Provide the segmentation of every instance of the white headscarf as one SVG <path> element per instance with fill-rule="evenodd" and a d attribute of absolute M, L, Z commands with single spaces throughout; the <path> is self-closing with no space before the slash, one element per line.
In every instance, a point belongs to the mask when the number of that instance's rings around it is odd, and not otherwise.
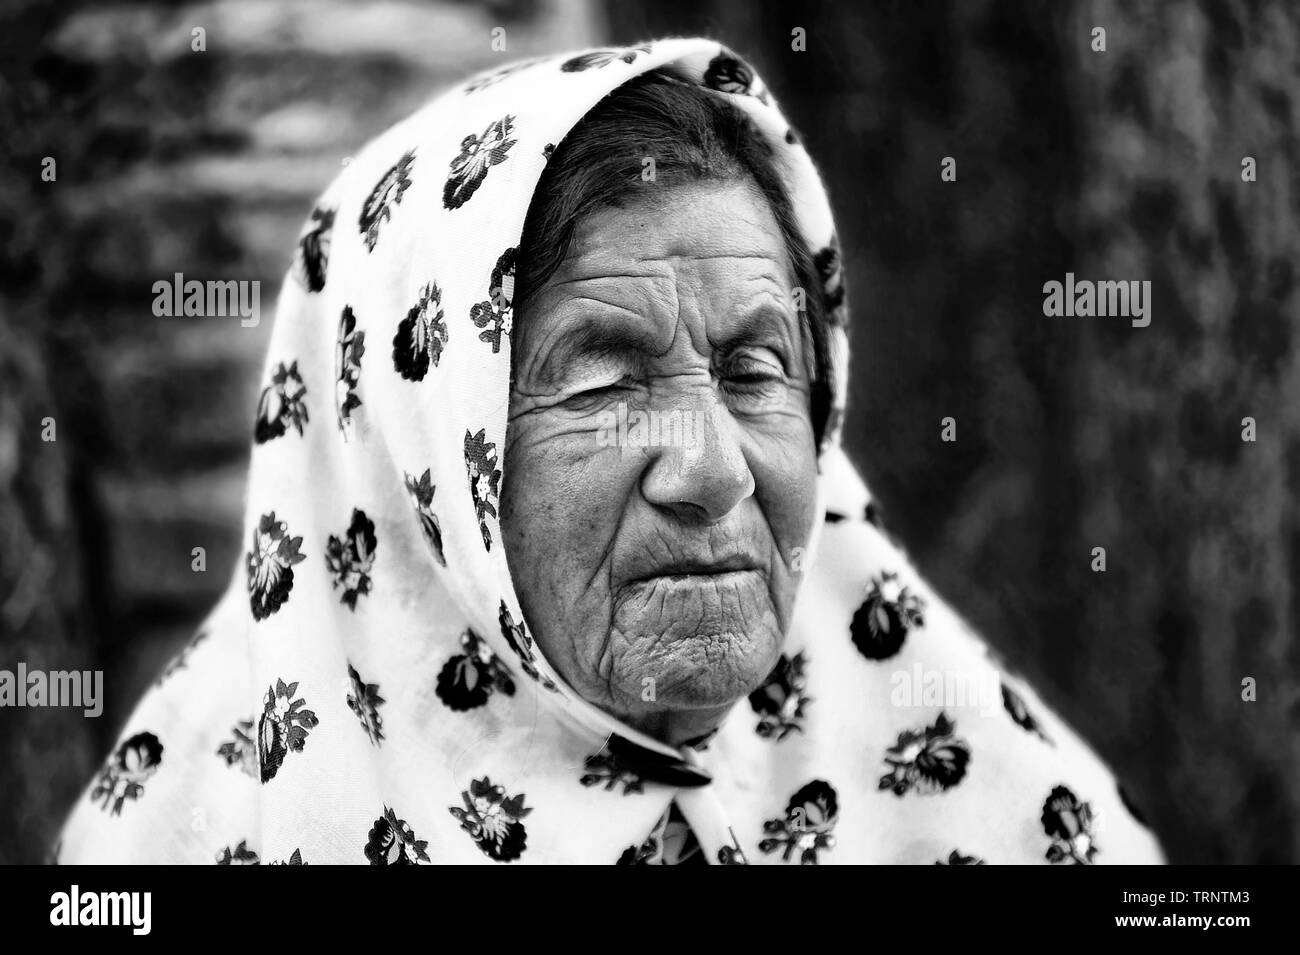
<path fill-rule="evenodd" d="M 1162 861 L 1157 843 L 1125 808 L 1110 772 L 1025 686 L 1002 677 L 983 644 L 926 586 L 897 547 L 867 519 L 868 492 L 837 444 L 847 380 L 846 313 L 829 202 L 811 161 L 754 71 L 715 41 L 674 38 L 637 47 L 540 58 L 484 75 L 448 92 L 371 143 L 324 193 L 308 221 L 279 301 L 256 426 L 246 511 L 247 556 L 224 598 L 129 719 L 120 742 L 68 820 L 57 855 L 61 862 L 521 863 L 706 861 L 710 863 L 1069 863 Z M 497 516 L 508 402 L 515 253 L 533 192 L 552 150 L 594 105 L 629 78 L 669 63 L 745 111 L 771 142 L 803 236 L 826 282 L 834 403 L 819 462 L 821 511 L 784 655 L 768 683 L 737 704 L 717 734 L 697 748 L 673 749 L 639 733 L 578 698 L 535 648 L 511 583 Z"/>

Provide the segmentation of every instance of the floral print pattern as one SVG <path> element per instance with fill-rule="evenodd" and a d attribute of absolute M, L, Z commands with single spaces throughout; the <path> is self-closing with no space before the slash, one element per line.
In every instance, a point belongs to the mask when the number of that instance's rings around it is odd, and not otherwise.
<path fill-rule="evenodd" d="M 584 764 L 587 771 L 579 780 L 584 787 L 590 787 L 602 784 L 605 791 L 614 791 L 621 783 L 624 795 L 644 792 L 644 786 L 640 777 L 606 746 L 600 751 L 586 758 Z"/>
<path fill-rule="evenodd" d="M 718 851 L 718 862 L 722 865 L 748 865 L 748 861 L 733 830 L 729 829 L 733 844 L 720 847 Z"/>
<path fill-rule="evenodd" d="M 501 631 L 509 646 L 520 659 L 522 668 L 526 674 L 545 688 L 549 690 L 558 692 L 558 687 L 547 677 L 540 673 L 536 665 L 536 658 L 533 651 L 534 644 L 523 620 L 516 624 L 503 599 L 499 607 L 499 622 Z"/>
<path fill-rule="evenodd" d="M 232 729 L 232 739 L 222 743 L 217 750 L 217 755 L 225 761 L 228 766 L 238 766 L 241 771 L 255 779 L 259 777 L 258 764 L 258 751 L 254 736 L 254 722 L 251 718 L 247 720 L 240 720 Z"/>
<path fill-rule="evenodd" d="M 423 381 L 431 365 L 437 366 L 449 336 L 441 304 L 442 293 L 436 282 L 423 286 L 418 303 L 411 307 L 406 316 L 399 324 L 393 340 L 393 359 L 395 368 L 402 378 L 412 381 Z"/>
<path fill-rule="evenodd" d="M 334 209 L 317 206 L 312 212 L 309 220 L 299 238 L 295 252 L 292 273 L 308 292 L 319 293 L 325 286 L 332 231 L 336 213 Z"/>
<path fill-rule="evenodd" d="M 90 802 L 103 801 L 103 807 L 113 816 L 118 816 L 127 800 L 137 801 L 144 793 L 144 783 L 155 774 L 161 765 L 163 746 L 156 735 L 148 731 L 135 734 L 123 741 L 104 766 L 90 794 Z"/>
<path fill-rule="evenodd" d="M 778 742 L 794 731 L 802 732 L 806 708 L 813 701 L 803 692 L 806 688 L 805 668 L 806 660 L 803 653 L 799 651 L 792 658 L 782 654 L 765 683 L 749 695 L 750 706 L 761 718 L 755 729 L 759 736 Z"/>
<path fill-rule="evenodd" d="M 385 701 L 379 694 L 378 684 L 366 684 L 355 668 L 349 663 L 348 668 L 351 691 L 346 698 L 347 705 L 358 718 L 363 728 L 374 745 L 378 746 L 384 738 L 382 730 L 382 717 L 377 710 Z"/>
<path fill-rule="evenodd" d="M 287 368 L 283 363 L 278 363 L 273 370 L 270 383 L 262 391 L 259 402 L 254 432 L 255 443 L 262 444 L 285 435 L 290 427 L 294 428 L 300 436 L 304 433 L 304 426 L 308 421 L 308 413 L 305 401 L 306 388 L 295 359 Z"/>
<path fill-rule="evenodd" d="M 361 359 L 365 352 L 364 332 L 356 328 L 357 322 L 352 309 L 349 305 L 342 310 L 338 332 L 336 350 L 336 406 L 338 425 L 346 441 L 352 422 L 352 412 L 363 403 L 357 393 L 361 370 Z"/>
<path fill-rule="evenodd" d="M 986 865 L 985 860 L 972 855 L 964 855 L 955 849 L 950 852 L 947 860 L 936 860 L 934 865 Z"/>
<path fill-rule="evenodd" d="M 406 489 L 419 520 L 423 536 L 438 564 L 445 567 L 446 563 L 440 522 L 432 507 L 436 486 L 432 484 L 431 469 L 426 469 L 418 480 L 408 474 L 404 475 Z"/>
<path fill-rule="evenodd" d="M 514 680 L 508 668 L 491 650 L 486 642 L 470 630 L 465 630 L 460 640 L 463 653 L 450 658 L 438 675 L 435 691 L 440 699 L 452 710 L 463 711 L 484 705 L 495 690 L 499 690 L 507 696 L 513 696 L 515 692 Z"/>
<path fill-rule="evenodd" d="M 1035 734 L 1043 741 L 1050 745 L 1054 745 L 1037 720 L 1028 710 L 1022 698 L 1004 682 L 1001 682 L 1001 695 L 1004 708 L 1015 723 L 1027 731 Z"/>
<path fill-rule="evenodd" d="M 841 256 L 837 238 L 833 236 L 831 242 L 814 254 L 814 266 L 821 282 L 823 301 L 827 317 L 832 325 L 847 325 L 847 314 L 843 307 L 845 302 L 845 289 Z"/>
<path fill-rule="evenodd" d="M 465 93 L 475 93 L 494 85 L 514 74 L 527 68 L 545 59 L 545 57 L 535 57 L 516 62 L 468 81 L 463 88 Z"/>
<path fill-rule="evenodd" d="M 507 862 L 519 859 L 526 847 L 526 828 L 521 821 L 534 810 L 525 807 L 525 794 L 509 797 L 503 786 L 493 784 L 488 776 L 472 781 L 469 789 L 461 793 L 465 808 L 449 807 L 449 811 L 485 854 L 493 860 Z"/>
<path fill-rule="evenodd" d="M 278 521 L 273 511 L 262 516 L 252 534 L 252 546 L 246 560 L 248 588 L 252 613 L 255 620 L 263 620 L 279 610 L 288 599 L 294 583 L 293 567 L 306 559 L 300 551 L 303 538 L 290 536 L 286 522 Z"/>
<path fill-rule="evenodd" d="M 355 612 L 359 596 L 369 594 L 372 588 L 372 574 L 377 546 L 374 523 L 360 509 L 354 509 L 348 531 L 343 539 L 332 535 L 328 538 L 325 554 L 326 564 L 333 578 L 333 588 L 342 588 L 341 602 Z"/>
<path fill-rule="evenodd" d="M 578 72 L 605 67 L 615 62 L 632 63 L 639 54 L 651 52 L 649 44 L 632 47 L 613 49 L 605 49 L 587 52 L 570 58 L 561 64 L 560 70 L 567 73 Z"/>
<path fill-rule="evenodd" d="M 241 840 L 233 850 L 229 846 L 225 847 L 216 854 L 216 865 L 258 865 L 260 861 L 257 853 L 247 847 L 247 840 Z"/>
<path fill-rule="evenodd" d="M 403 196 L 412 183 L 410 174 L 415 158 L 414 150 L 408 150 L 381 178 L 363 204 L 359 219 L 359 227 L 368 251 L 372 253 L 377 244 L 381 225 L 391 220 L 393 207 L 400 204 Z"/>
<path fill-rule="evenodd" d="M 819 852 L 833 848 L 835 841 L 833 831 L 838 818 L 838 801 L 834 787 L 822 780 L 813 780 L 797 791 L 788 802 L 784 817 L 765 821 L 763 828 L 765 836 L 759 843 L 760 851 L 766 854 L 782 851 L 782 861 L 789 863 L 797 851 L 800 864 L 819 864 Z"/>
<path fill-rule="evenodd" d="M 924 603 L 921 598 L 910 593 L 908 588 L 899 584 L 897 573 L 886 572 L 872 579 L 866 598 L 854 615 L 850 627 L 852 641 L 863 655 L 872 660 L 885 660 L 897 654 L 910 630 L 924 625 L 923 611 Z"/>
<path fill-rule="evenodd" d="M 754 96 L 765 104 L 770 102 L 770 97 L 749 65 L 729 51 L 725 49 L 711 60 L 703 76 L 703 84 L 708 88 L 728 93 Z"/>
<path fill-rule="evenodd" d="M 517 143 L 512 137 L 515 116 L 507 115 L 488 124 L 481 136 L 467 135 L 462 141 L 459 153 L 450 163 L 450 173 L 443 189 L 443 204 L 446 209 L 453 210 L 460 208 L 473 196 L 485 179 L 490 168 L 505 161 L 509 150 Z"/>
<path fill-rule="evenodd" d="M 1093 864 L 1100 850 L 1094 843 L 1094 815 L 1088 802 L 1082 802 L 1067 786 L 1059 785 L 1052 789 L 1043 806 L 1041 820 L 1045 833 L 1052 839 L 1046 853 L 1047 860 L 1054 864 Z"/>
<path fill-rule="evenodd" d="M 264 699 L 264 706 L 258 729 L 258 751 L 262 783 L 266 783 L 276 777 L 288 752 L 302 753 L 310 731 L 320 723 L 314 712 L 306 707 L 305 699 L 295 697 L 299 683 L 286 684 L 278 678 L 274 687 L 268 687 Z"/>
<path fill-rule="evenodd" d="M 383 815 L 376 819 L 369 833 L 364 853 L 371 865 L 416 865 L 431 862 L 427 850 L 427 840 L 418 840 L 410 825 L 404 819 L 399 819 L 393 809 L 385 805 Z"/>
<path fill-rule="evenodd" d="M 955 736 L 955 724 L 941 711 L 934 724 L 919 730 L 902 731 L 894 745 L 888 748 L 884 758 L 891 770 L 879 779 L 879 789 L 890 789 L 900 797 L 911 791 L 925 795 L 946 791 L 959 783 L 964 776 L 971 756 L 970 745 Z"/>
<path fill-rule="evenodd" d="M 471 318 L 474 324 L 482 330 L 478 336 L 481 341 L 491 344 L 493 353 L 499 353 L 502 336 L 510 336 L 513 319 L 513 300 L 516 265 L 516 248 L 508 248 L 499 258 L 491 274 L 489 290 L 489 300 L 477 303 L 471 308 Z"/>
<path fill-rule="evenodd" d="M 287 860 L 283 861 L 279 860 L 275 860 L 270 863 L 272 865 L 307 865 L 308 863 L 303 860 L 300 849 L 296 848 Z"/>
<path fill-rule="evenodd" d="M 464 445 L 464 453 L 471 495 L 485 549 L 491 551 L 492 537 L 486 521 L 487 516 L 498 518 L 499 488 L 501 472 L 497 466 L 497 452 L 495 444 L 485 440 L 485 429 L 480 429 L 475 435 L 466 430 Z"/>

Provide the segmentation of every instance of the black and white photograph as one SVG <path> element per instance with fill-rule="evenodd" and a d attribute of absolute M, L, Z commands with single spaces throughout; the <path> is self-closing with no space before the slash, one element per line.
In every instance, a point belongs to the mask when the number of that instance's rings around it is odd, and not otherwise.
<path fill-rule="evenodd" d="M 78 867 L 256 865 L 1290 866 L 1300 857 L 1300 7 L 1285 0 L 864 0 L 378 0 L 13 0 L 0 15 L 5 172 L 0 185 L 0 864 Z M 1236 932 L 1252 923 L 1240 868 L 1194 879 L 1134 870 L 1086 907 L 1092 923 Z M 109 924 L 106 903 L 55 874 L 49 926 Z M 1028 907 L 1053 907 L 1068 883 L 1023 877 Z M 915 920 L 933 904 L 897 899 L 895 911 Z"/>

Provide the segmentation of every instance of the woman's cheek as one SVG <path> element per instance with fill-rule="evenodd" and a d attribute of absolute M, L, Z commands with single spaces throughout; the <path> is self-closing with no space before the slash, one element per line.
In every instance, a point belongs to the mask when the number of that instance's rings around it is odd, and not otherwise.
<path fill-rule="evenodd" d="M 817 464 L 810 427 L 803 427 L 797 419 L 786 419 L 783 427 L 774 428 L 758 436 L 751 464 L 755 479 L 755 493 L 769 523 L 773 538 L 786 562 L 790 562 L 793 549 L 806 544 L 816 517 Z"/>

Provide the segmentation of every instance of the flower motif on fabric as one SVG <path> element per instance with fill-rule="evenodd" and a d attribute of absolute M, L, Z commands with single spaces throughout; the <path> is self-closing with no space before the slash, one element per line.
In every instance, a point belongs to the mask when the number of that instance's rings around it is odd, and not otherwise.
<path fill-rule="evenodd" d="M 157 736 L 150 732 L 140 732 L 123 741 L 104 766 L 90 794 L 91 802 L 103 801 L 103 808 L 109 810 L 110 815 L 119 816 L 126 800 L 138 800 L 144 793 L 144 784 L 158 769 L 161 763 L 163 747 Z"/>
<path fill-rule="evenodd" d="M 446 566 L 440 522 L 432 508 L 436 487 L 431 480 L 431 469 L 426 469 L 418 480 L 408 474 L 404 474 L 406 489 L 417 514 L 424 538 L 439 565 Z"/>
<path fill-rule="evenodd" d="M 351 691 L 346 698 L 347 705 L 358 718 L 371 741 L 377 746 L 384 738 L 382 730 L 382 718 L 377 708 L 386 701 L 379 695 L 379 684 L 367 684 L 349 662 L 348 669 L 351 686 Z"/>
<path fill-rule="evenodd" d="M 1050 745 L 1054 745 L 1053 741 L 1048 737 L 1037 720 L 1028 710 L 1022 698 L 1004 682 L 1000 684 L 1003 706 L 1014 722 L 1027 731 L 1033 733 Z"/>
<path fill-rule="evenodd" d="M 466 630 L 459 640 L 464 653 L 450 657 L 438 675 L 435 691 L 444 704 L 453 710 L 464 711 L 484 705 L 496 689 L 511 697 L 515 691 L 514 680 L 508 668 L 472 630 Z"/>
<path fill-rule="evenodd" d="M 498 861 L 508 862 L 518 859 L 526 848 L 526 830 L 521 820 L 534 810 L 524 807 L 525 793 L 509 798 L 503 786 L 492 784 L 488 776 L 472 781 L 469 789 L 461 793 L 465 808 L 449 807 L 449 811 L 488 857 Z"/>
<path fill-rule="evenodd" d="M 257 747 L 254 737 L 254 721 L 249 719 L 239 721 L 232 729 L 232 739 L 222 743 L 219 747 L 216 754 L 224 760 L 228 766 L 238 766 L 240 770 L 255 779 L 259 776 Z"/>
<path fill-rule="evenodd" d="M 465 84 L 463 90 L 466 94 L 476 92 L 494 85 L 512 75 L 549 58 L 547 57 L 535 57 L 514 63 L 479 77 L 472 79 Z"/>
<path fill-rule="evenodd" d="M 294 360 L 288 367 L 278 362 L 273 370 L 270 383 L 263 390 L 260 396 L 253 438 L 257 444 L 262 444 L 286 434 L 289 427 L 293 427 L 301 437 L 308 419 L 308 413 L 304 398 L 307 389 Z"/>
<path fill-rule="evenodd" d="M 449 336 L 441 304 L 442 292 L 436 283 L 428 283 L 422 288 L 418 303 L 410 308 L 405 318 L 400 321 L 393 340 L 393 358 L 395 370 L 406 380 L 419 381 L 424 379 L 431 365 L 437 366 Z"/>
<path fill-rule="evenodd" d="M 289 752 L 303 752 L 309 732 L 320 723 L 314 712 L 307 707 L 303 698 L 294 699 L 299 683 L 286 684 L 278 678 L 274 687 L 268 687 L 264 699 L 264 707 L 258 730 L 258 748 L 262 782 L 266 783 L 275 777 Z"/>
<path fill-rule="evenodd" d="M 416 865 L 430 862 L 426 840 L 417 840 L 412 828 L 405 820 L 399 819 L 393 809 L 385 805 L 383 815 L 376 819 L 369 833 L 364 852 L 371 865 Z"/>
<path fill-rule="evenodd" d="M 510 336 L 513 319 L 513 301 L 516 267 L 516 248 L 507 248 L 499 258 L 491 274 L 488 301 L 479 302 L 472 306 L 470 317 L 476 326 L 480 328 L 479 339 L 492 345 L 493 354 L 499 353 L 502 336 Z"/>
<path fill-rule="evenodd" d="M 639 776 L 630 768 L 622 763 L 615 754 L 606 747 L 586 758 L 584 764 L 586 771 L 579 781 L 585 788 L 603 784 L 604 791 L 612 791 L 622 784 L 624 795 L 644 792 L 644 785 Z"/>
<path fill-rule="evenodd" d="M 722 92 L 752 96 L 765 104 L 770 104 L 770 96 L 749 65 L 733 53 L 725 48 L 711 60 L 701 80 L 706 87 Z"/>
<path fill-rule="evenodd" d="M 358 597 L 372 591 L 372 573 L 377 545 L 377 539 L 373 522 L 360 509 L 353 509 L 351 523 L 344 538 L 329 536 L 325 552 L 326 564 L 334 580 L 333 587 L 342 589 L 341 602 L 355 612 Z"/>
<path fill-rule="evenodd" d="M 954 848 L 946 860 L 936 860 L 934 864 L 939 865 L 985 865 L 986 861 L 973 855 L 964 855 Z"/>
<path fill-rule="evenodd" d="M 814 254 L 814 265 L 821 283 L 824 306 L 829 323 L 833 326 L 843 326 L 847 324 L 847 316 L 842 307 L 845 301 L 845 290 L 842 263 L 837 236 L 833 235 L 828 245 Z"/>
<path fill-rule="evenodd" d="M 971 755 L 970 746 L 955 735 L 955 725 L 942 711 L 933 725 L 914 731 L 905 731 L 899 734 L 897 743 L 886 750 L 885 761 L 891 770 L 879 779 L 878 789 L 890 789 L 899 797 L 911 791 L 924 796 L 945 791 L 958 784 L 965 774 Z"/>
<path fill-rule="evenodd" d="M 185 669 L 189 657 L 196 647 L 208 637 L 208 633 L 202 630 L 197 632 L 189 643 L 169 662 L 154 683 L 155 686 L 161 686 L 163 682 L 180 670 Z"/>
<path fill-rule="evenodd" d="M 1059 785 L 1053 788 L 1043 807 L 1041 820 L 1045 833 L 1053 839 L 1046 853 L 1047 860 L 1054 864 L 1092 864 L 1100 850 L 1094 843 L 1094 815 L 1089 803 L 1083 802 L 1066 786 Z"/>
<path fill-rule="evenodd" d="M 269 865 L 307 865 L 308 863 L 303 860 L 300 849 L 296 848 L 293 852 L 288 860 L 274 860 Z"/>
<path fill-rule="evenodd" d="M 797 791 L 790 799 L 783 818 L 766 821 L 763 827 L 766 836 L 759 843 L 760 850 L 767 855 L 781 849 L 783 862 L 790 862 L 793 855 L 798 851 L 800 864 L 818 864 L 818 851 L 833 849 L 835 842 L 833 831 L 838 815 L 837 794 L 830 784 L 822 780 L 813 780 Z"/>
<path fill-rule="evenodd" d="M 806 708 L 813 701 L 803 692 L 806 688 L 805 670 L 806 660 L 803 653 L 799 652 L 792 657 L 782 654 L 767 681 L 749 695 L 750 706 L 761 717 L 755 729 L 758 735 L 778 742 L 794 731 L 802 732 Z"/>
<path fill-rule="evenodd" d="M 262 516 L 252 534 L 252 546 L 246 561 L 251 610 L 255 620 L 262 620 L 274 613 L 288 600 L 294 581 L 293 566 L 307 559 L 300 551 L 302 537 L 290 537 L 286 522 L 277 521 L 273 511 Z"/>
<path fill-rule="evenodd" d="M 864 657 L 874 660 L 883 660 L 893 656 L 900 650 L 907 634 L 912 628 L 924 626 L 924 600 L 910 593 L 909 588 L 899 585 L 897 573 L 884 572 L 880 577 L 873 578 L 865 599 L 853 616 L 850 627 L 852 641 Z"/>
<path fill-rule="evenodd" d="M 450 163 L 450 172 L 443 189 L 443 205 L 449 210 L 460 208 L 472 197 L 486 177 L 490 168 L 504 162 L 510 149 L 517 141 L 511 138 L 515 116 L 507 115 L 490 123 L 481 136 L 467 135 L 462 140 L 459 153 Z"/>
<path fill-rule="evenodd" d="M 364 332 L 356 329 L 356 319 L 351 307 L 347 306 L 342 310 L 336 345 L 336 407 L 339 428 L 346 441 L 352 424 L 351 412 L 363 403 L 356 393 L 361 373 L 361 359 L 365 352 Z"/>
<path fill-rule="evenodd" d="M 562 72 L 570 73 L 605 67 L 615 62 L 633 63 L 639 54 L 650 52 L 651 47 L 647 44 L 633 47 L 597 50 L 577 55 L 565 61 L 560 68 Z"/>
<path fill-rule="evenodd" d="M 320 293 L 325 286 L 330 246 L 336 210 L 317 207 L 312 210 L 310 218 L 299 237 L 294 257 L 292 271 L 295 277 L 309 292 Z"/>
<path fill-rule="evenodd" d="M 512 616 L 503 599 L 499 607 L 499 621 L 502 633 L 509 646 L 520 659 L 522 668 L 527 675 L 550 691 L 558 692 L 558 687 L 547 677 L 540 673 L 536 666 L 532 638 L 528 633 L 524 622 L 515 623 Z"/>
<path fill-rule="evenodd" d="M 359 220 L 359 228 L 369 252 L 373 252 L 378 240 L 381 224 L 391 220 L 393 206 L 400 205 L 404 193 L 411 185 L 410 172 L 415 157 L 414 150 L 408 150 L 383 176 L 375 186 L 362 207 Z"/>
<path fill-rule="evenodd" d="M 733 830 L 729 829 L 732 839 L 732 845 L 720 847 L 718 851 L 718 860 L 720 865 L 749 865 L 748 861 Z"/>
<path fill-rule="evenodd" d="M 630 846 L 621 853 L 615 865 L 647 865 L 662 864 L 662 849 L 657 832 L 653 832 L 638 846 Z"/>
<path fill-rule="evenodd" d="M 219 851 L 216 856 L 216 865 L 259 865 L 260 861 L 257 853 L 247 847 L 246 840 L 241 840 L 233 850 L 228 846 Z"/>
<path fill-rule="evenodd" d="M 469 481 L 470 491 L 485 548 L 491 550 L 492 537 L 485 518 L 489 515 L 495 519 L 498 515 L 499 491 L 501 473 L 497 466 L 497 452 L 495 444 L 485 440 L 485 429 L 480 429 L 475 435 L 466 430 L 464 445 L 464 454 Z"/>

